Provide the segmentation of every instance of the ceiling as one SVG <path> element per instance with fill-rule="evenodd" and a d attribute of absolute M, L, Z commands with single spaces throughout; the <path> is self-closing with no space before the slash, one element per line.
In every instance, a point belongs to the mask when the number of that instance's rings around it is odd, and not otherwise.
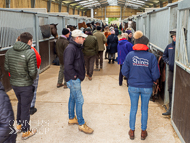
<path fill-rule="evenodd" d="M 93 9 L 101 7 L 110 6 L 117 6 L 126 7 L 134 9 L 142 10 L 146 8 L 156 7 L 157 6 L 161 3 L 162 3 L 169 0 L 51 0 L 57 2 L 61 2 L 62 4 L 71 6 L 76 8 L 85 9 Z"/>

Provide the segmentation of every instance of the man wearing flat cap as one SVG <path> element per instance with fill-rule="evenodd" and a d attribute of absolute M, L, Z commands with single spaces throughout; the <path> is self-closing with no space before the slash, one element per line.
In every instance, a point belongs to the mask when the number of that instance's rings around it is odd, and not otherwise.
<path fill-rule="evenodd" d="M 97 39 L 98 45 L 98 55 L 96 57 L 96 67 L 98 70 L 99 66 L 99 58 L 100 60 L 100 69 L 102 69 L 103 65 L 103 52 L 105 49 L 104 45 L 107 41 L 107 40 L 104 34 L 100 31 L 101 29 L 101 27 L 99 26 L 97 26 L 97 32 L 93 34 Z"/>
<path fill-rule="evenodd" d="M 88 134 L 92 134 L 93 133 L 93 129 L 92 129 L 86 125 L 86 124 L 83 117 L 83 112 L 82 108 L 84 101 L 81 89 L 81 82 L 84 80 L 85 76 L 85 66 L 84 57 L 82 51 L 83 45 L 85 38 L 89 35 L 84 34 L 81 30 L 75 29 L 77 30 L 72 31 L 72 37 L 69 44 L 66 48 L 64 52 L 64 61 L 65 71 L 64 69 L 65 78 L 67 85 L 70 90 L 70 96 L 68 106 L 69 120 L 68 124 L 71 125 L 77 124 L 78 126 L 79 131 L 81 131 Z M 75 108 L 76 110 L 76 117 L 75 114 Z"/>
<path fill-rule="evenodd" d="M 69 42 L 67 39 L 68 37 L 69 39 L 70 32 L 67 28 L 63 28 L 62 33 L 62 34 L 58 40 L 57 40 L 56 44 L 56 48 L 59 59 L 60 64 L 60 68 L 58 78 L 57 88 L 64 86 L 64 88 L 68 88 L 67 87 L 64 75 L 64 70 L 63 55 L 64 51 L 67 46 L 68 46 Z M 64 84 L 62 83 L 63 81 L 64 78 Z"/>
<path fill-rule="evenodd" d="M 161 115 L 171 115 L 171 109 L 172 97 L 173 81 L 173 76 L 174 66 L 175 54 L 175 50 L 176 34 L 176 29 L 175 29 L 171 31 L 170 30 L 170 34 L 172 39 L 172 43 L 169 44 L 166 48 L 163 54 L 163 57 L 162 57 L 165 63 L 169 65 L 169 70 L 168 83 L 169 99 L 169 106 L 168 110 L 164 113 Z"/>

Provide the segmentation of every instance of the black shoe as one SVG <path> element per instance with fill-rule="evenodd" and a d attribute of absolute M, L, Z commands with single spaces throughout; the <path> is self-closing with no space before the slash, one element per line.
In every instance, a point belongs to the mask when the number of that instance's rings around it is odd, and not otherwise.
<path fill-rule="evenodd" d="M 111 62 L 110 58 L 108 63 L 110 64 Z"/>
<path fill-rule="evenodd" d="M 112 61 L 112 64 L 114 64 L 114 58 Z"/>
<path fill-rule="evenodd" d="M 170 108 L 166 111 L 168 112 L 162 113 L 162 115 L 171 115 L 171 108 Z"/>
<path fill-rule="evenodd" d="M 33 107 L 31 107 L 30 110 L 30 115 L 33 115 L 36 111 L 37 113 L 37 108 Z"/>

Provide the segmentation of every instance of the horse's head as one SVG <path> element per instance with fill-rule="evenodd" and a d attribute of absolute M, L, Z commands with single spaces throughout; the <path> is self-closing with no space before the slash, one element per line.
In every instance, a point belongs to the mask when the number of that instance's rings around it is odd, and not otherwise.
<path fill-rule="evenodd" d="M 51 34 L 56 38 L 58 38 L 57 27 L 58 24 L 50 24 Z"/>

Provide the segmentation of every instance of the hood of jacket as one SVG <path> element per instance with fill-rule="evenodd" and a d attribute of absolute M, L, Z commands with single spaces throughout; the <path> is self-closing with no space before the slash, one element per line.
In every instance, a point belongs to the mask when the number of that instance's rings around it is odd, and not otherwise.
<path fill-rule="evenodd" d="M 13 49 L 17 51 L 22 51 L 26 50 L 31 49 L 31 48 L 32 47 L 27 44 L 19 41 L 17 42 L 13 45 Z"/>
<path fill-rule="evenodd" d="M 119 40 L 118 43 L 120 45 L 122 45 L 126 43 L 127 41 L 128 43 L 127 39 L 123 38 Z"/>
<path fill-rule="evenodd" d="M 140 51 L 147 51 L 149 49 L 146 45 L 142 44 L 136 44 L 133 46 L 133 50 Z"/>
<path fill-rule="evenodd" d="M 83 47 L 83 45 L 77 43 L 71 38 L 69 42 L 71 44 L 72 44 L 77 47 L 82 49 Z"/>

